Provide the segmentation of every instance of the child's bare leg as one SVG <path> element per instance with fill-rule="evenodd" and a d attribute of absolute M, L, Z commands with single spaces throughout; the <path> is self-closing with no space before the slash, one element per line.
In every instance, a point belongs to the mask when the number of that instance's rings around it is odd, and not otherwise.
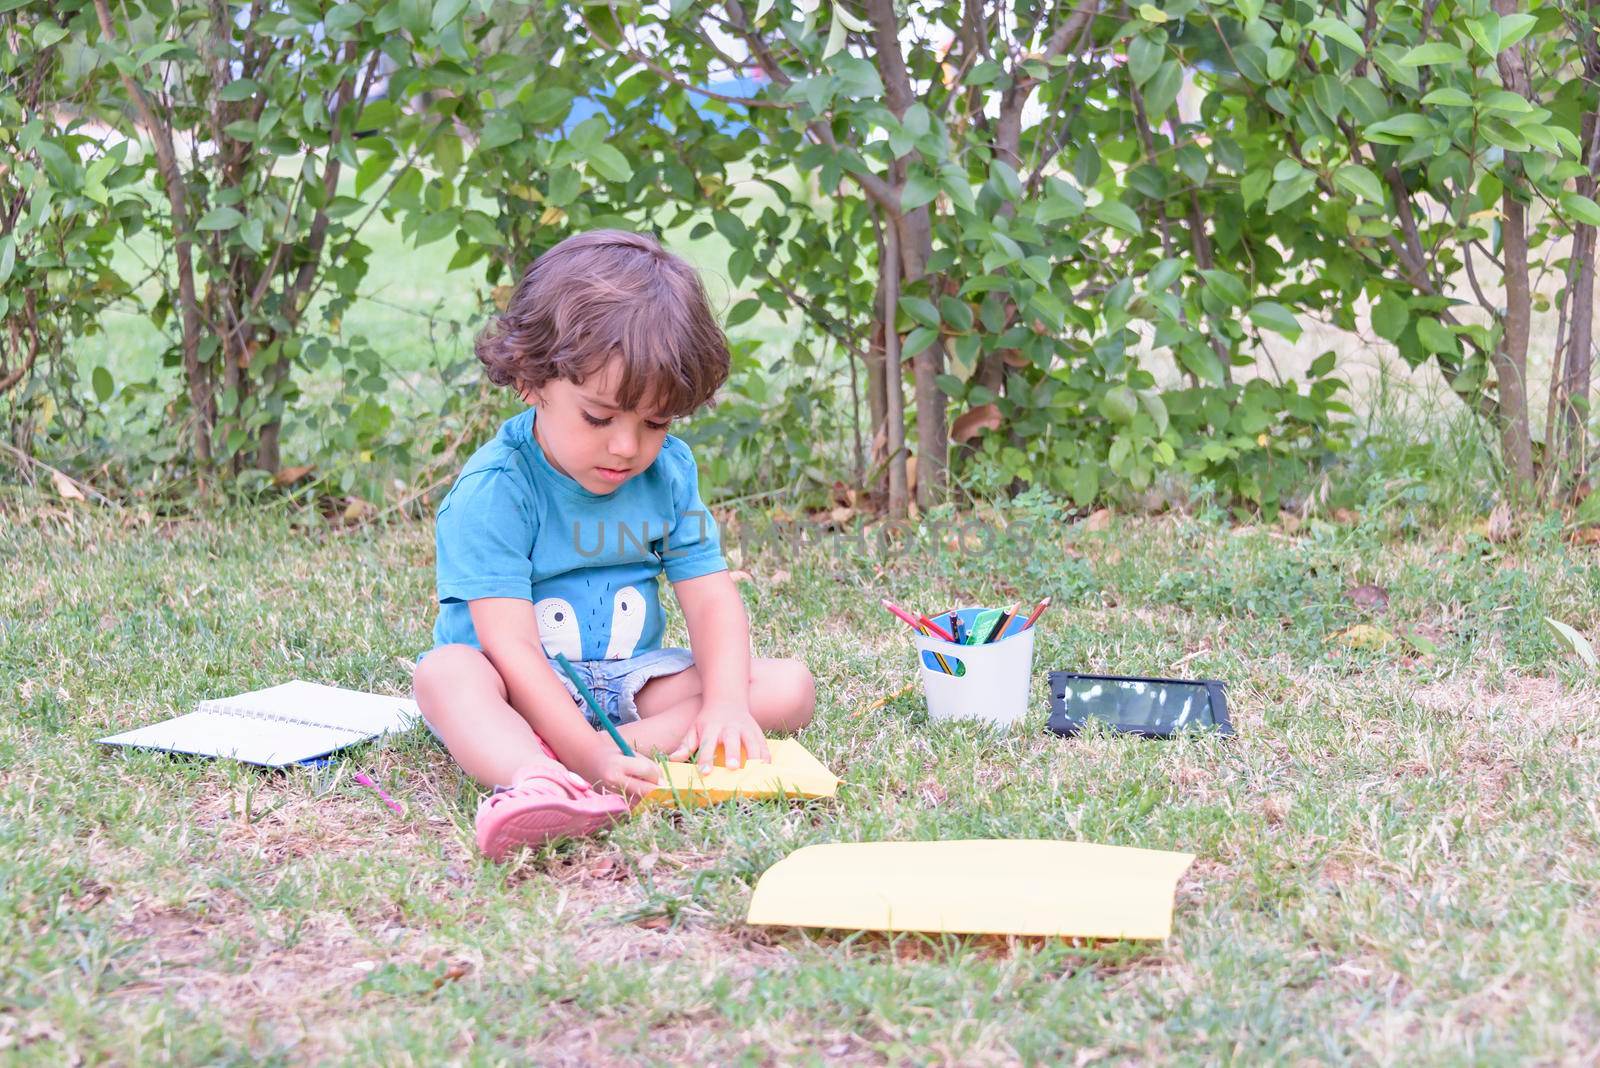
<path fill-rule="evenodd" d="M 467 645 L 447 645 L 431 651 L 418 665 L 414 678 L 415 697 L 424 718 L 440 736 L 454 758 L 469 775 L 484 786 L 509 785 L 518 770 L 542 763 L 553 763 L 530 724 L 508 703 L 506 689 L 500 676 L 483 653 Z"/>
<path fill-rule="evenodd" d="M 651 680 L 639 692 L 635 701 L 642 719 L 621 729 L 631 744 L 645 752 L 669 751 L 681 741 L 700 710 L 702 687 L 697 668 L 691 666 L 680 673 Z M 757 658 L 752 661 L 750 699 L 750 711 L 763 731 L 795 731 L 809 723 L 814 711 L 815 683 L 810 671 L 800 660 Z"/>

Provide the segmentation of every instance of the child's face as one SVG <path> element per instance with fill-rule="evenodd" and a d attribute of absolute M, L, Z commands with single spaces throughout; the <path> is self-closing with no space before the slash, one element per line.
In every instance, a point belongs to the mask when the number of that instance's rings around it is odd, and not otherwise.
<path fill-rule="evenodd" d="M 652 411 L 622 410 L 613 402 L 622 369 L 615 359 L 580 384 L 557 378 L 538 390 L 525 393 L 523 398 L 538 407 L 539 413 L 534 425 L 535 437 L 551 464 L 592 493 L 608 494 L 653 464 L 663 445 L 671 420 Z"/>

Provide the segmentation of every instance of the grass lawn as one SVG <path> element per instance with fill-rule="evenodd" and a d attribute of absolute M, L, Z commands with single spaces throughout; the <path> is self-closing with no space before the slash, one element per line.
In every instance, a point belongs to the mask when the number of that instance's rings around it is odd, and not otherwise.
<path fill-rule="evenodd" d="M 396 693 L 408 690 L 407 660 L 426 643 L 432 616 L 432 530 L 424 524 L 333 532 L 271 510 L 176 522 L 72 507 L 15 489 L 0 513 L 0 549 L 16 582 L 0 628 L 0 1050 L 17 1062 L 659 1063 L 1240 1061 L 1585 1062 L 1600 1056 L 1600 729 L 1596 680 L 1556 649 L 1542 616 L 1600 630 L 1600 556 L 1540 528 L 1500 545 L 1469 531 L 1408 531 L 1387 513 L 1340 525 L 1234 529 L 1195 518 L 1119 519 L 1101 532 L 1055 525 L 1035 539 L 1013 526 L 984 553 L 940 545 L 883 556 L 821 543 L 753 551 L 741 561 L 758 651 L 808 660 L 820 681 L 818 715 L 806 743 L 847 781 L 833 803 L 731 804 L 691 813 L 651 812 L 604 836 L 494 866 L 474 855 L 470 821 L 478 794 L 423 732 L 349 753 L 329 769 L 285 773 L 97 748 L 95 736 L 167 716 L 201 699 L 299 677 Z M 868 936 L 744 927 L 743 910 L 758 874 L 793 849 L 816 842 L 979 836 L 1064 838 L 1196 852 L 1199 859 L 1179 887 L 1173 937 L 1161 944 Z M 926 722 L 915 695 L 862 711 L 914 679 L 908 635 L 874 607 L 883 594 L 926 608 L 1049 593 L 1059 601 L 1039 633 L 1033 710 L 1026 728 L 1003 734 Z M 1101 735 L 1067 742 L 1044 734 L 1043 671 L 1057 667 L 1217 677 L 1229 680 L 1238 737 L 1157 743 Z M 1417 635 L 1420 644 L 1352 651 L 1333 636 L 1363 620 Z M 365 768 L 407 807 L 402 819 L 350 779 Z M 1389 607 L 1375 616 L 1345 595 L 1360 584 L 1383 587 Z"/>

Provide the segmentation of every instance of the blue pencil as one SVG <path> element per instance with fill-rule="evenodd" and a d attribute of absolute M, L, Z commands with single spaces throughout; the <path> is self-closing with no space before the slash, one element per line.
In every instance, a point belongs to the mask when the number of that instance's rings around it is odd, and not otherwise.
<path fill-rule="evenodd" d="M 631 757 L 637 754 L 620 733 L 607 715 L 603 712 L 592 694 L 585 685 L 568 659 L 562 653 L 557 653 L 555 659 L 558 664 L 572 682 L 600 723 L 625 756 Z"/>

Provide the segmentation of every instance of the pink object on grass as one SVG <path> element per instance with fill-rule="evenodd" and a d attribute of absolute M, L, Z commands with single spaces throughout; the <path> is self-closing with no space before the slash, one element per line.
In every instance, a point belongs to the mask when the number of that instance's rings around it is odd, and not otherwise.
<path fill-rule="evenodd" d="M 353 777 L 356 782 L 375 791 L 386 804 L 397 814 L 404 815 L 404 809 L 374 781 L 364 773 L 358 771 Z"/>

